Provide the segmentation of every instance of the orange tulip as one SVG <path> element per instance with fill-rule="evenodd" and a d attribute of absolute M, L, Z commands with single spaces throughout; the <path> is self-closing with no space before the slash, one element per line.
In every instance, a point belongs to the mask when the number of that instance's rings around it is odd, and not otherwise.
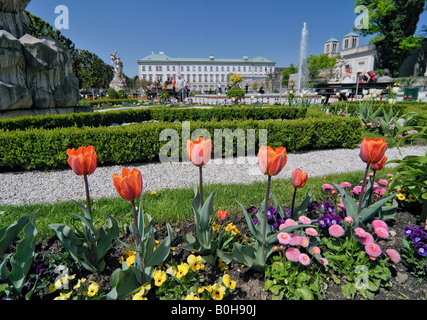
<path fill-rule="evenodd" d="M 74 149 L 68 149 L 67 151 L 68 159 L 68 163 L 71 167 L 74 172 L 78 175 L 90 175 L 94 172 L 97 167 L 97 154 L 93 146 L 86 147 L 80 147 L 77 151 Z"/>
<path fill-rule="evenodd" d="M 218 216 L 219 220 L 223 221 L 226 220 L 228 214 L 227 210 L 219 210 L 218 212 Z"/>
<path fill-rule="evenodd" d="M 297 168 L 299 169 L 294 170 L 292 174 L 292 183 L 295 188 L 300 188 L 304 187 L 307 181 L 308 177 L 308 173 L 303 173 L 301 169 Z"/>
<path fill-rule="evenodd" d="M 199 167 L 206 165 L 210 159 L 212 150 L 212 143 L 210 139 L 204 140 L 204 137 L 200 137 L 194 141 L 190 140 L 187 141 L 187 145 L 186 150 L 187 150 L 187 154 L 193 164 Z"/>
<path fill-rule="evenodd" d="M 265 175 L 274 176 L 280 173 L 281 170 L 283 169 L 287 162 L 287 155 L 286 148 L 280 147 L 274 150 L 274 149 L 268 146 L 261 146 L 258 155 L 258 162 L 261 172 L 265 174 Z"/>
<path fill-rule="evenodd" d="M 365 137 L 362 142 L 360 148 L 360 152 L 359 156 L 365 163 L 370 164 L 374 164 L 379 162 L 383 157 L 387 149 L 387 144 L 383 138 L 377 138 L 377 139 Z"/>
<path fill-rule="evenodd" d="M 141 195 L 143 186 L 142 176 L 140 171 L 136 169 L 132 169 L 132 171 L 126 168 L 122 168 L 122 177 L 116 173 L 113 174 L 113 179 L 115 188 L 122 198 L 128 201 L 133 201 Z"/>
<path fill-rule="evenodd" d="M 384 166 L 387 161 L 388 158 L 386 156 L 382 156 L 384 157 L 378 162 L 374 164 L 372 164 L 371 163 L 370 168 L 373 170 L 377 171 L 382 170 Z"/>

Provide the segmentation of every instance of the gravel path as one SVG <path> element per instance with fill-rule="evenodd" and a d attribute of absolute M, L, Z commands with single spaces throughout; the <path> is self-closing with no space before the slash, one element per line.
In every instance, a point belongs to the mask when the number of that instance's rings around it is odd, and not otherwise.
<path fill-rule="evenodd" d="M 85 199 L 83 178 L 74 174 L 72 169 L 57 171 L 40 171 L 5 173 L 0 173 L 0 205 L 14 205 L 44 203 L 52 203 L 64 201 Z M 290 178 L 292 170 L 300 168 L 311 176 L 324 176 L 336 173 L 345 172 L 361 171 L 365 169 L 365 165 L 359 158 L 359 149 L 335 149 L 288 154 L 288 161 L 283 171 L 276 178 Z M 198 170 L 191 162 L 185 163 L 163 164 L 148 164 L 129 166 L 130 170 L 134 167 L 141 171 L 144 185 L 144 192 L 156 190 L 169 189 L 192 186 L 198 182 Z M 246 158 L 234 158 L 230 160 L 220 159 L 212 159 L 205 167 L 203 171 L 205 183 L 250 183 L 256 181 L 266 181 L 264 177 L 259 170 L 256 156 Z M 122 166 L 112 166 L 108 167 L 98 167 L 94 173 L 89 177 L 89 184 L 92 198 L 114 197 L 118 196 L 112 181 L 113 173 L 121 173 Z M 396 147 L 388 149 L 386 153 L 389 159 L 400 159 L 408 155 L 424 155 L 427 149 L 426 145 L 401 148 L 402 157 Z"/>

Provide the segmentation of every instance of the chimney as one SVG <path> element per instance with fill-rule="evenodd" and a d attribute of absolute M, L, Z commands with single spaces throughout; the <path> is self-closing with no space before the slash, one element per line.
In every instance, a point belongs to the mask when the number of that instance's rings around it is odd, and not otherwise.
<path fill-rule="evenodd" d="M 214 56 L 212 55 L 208 58 L 210 58 L 210 60 L 214 60 Z"/>
<path fill-rule="evenodd" d="M 248 56 L 243 56 L 244 61 L 245 60 L 248 60 Z"/>

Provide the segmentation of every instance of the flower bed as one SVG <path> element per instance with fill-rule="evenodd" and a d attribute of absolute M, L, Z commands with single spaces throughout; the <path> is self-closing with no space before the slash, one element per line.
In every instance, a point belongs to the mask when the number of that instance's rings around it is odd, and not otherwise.
<path fill-rule="evenodd" d="M 94 226 L 89 185 L 90 175 L 96 170 L 98 157 L 93 146 L 67 150 L 68 163 L 76 175 L 82 176 L 87 196 L 86 206 L 79 204 L 82 214 L 70 213 L 76 221 L 72 226 L 53 224 L 49 226 L 55 236 L 36 246 L 37 224 L 37 213 L 24 217 L 0 231 L 0 297 L 8 299 L 85 299 L 134 300 L 155 299 L 189 300 L 204 299 L 211 300 L 261 298 L 272 299 L 325 299 L 335 292 L 339 298 L 354 299 L 374 299 L 382 294 L 392 298 L 389 287 L 402 259 L 416 270 L 425 268 L 425 244 L 427 237 L 425 226 L 410 225 L 399 231 L 405 221 L 397 219 L 398 204 L 395 190 L 387 188 L 394 177 L 380 176 L 386 160 L 387 145 L 383 139 L 364 138 L 360 148 L 360 158 L 367 165 L 360 187 L 345 182 L 323 185 L 324 199 L 313 199 L 309 187 L 302 202 L 295 204 L 295 195 L 310 183 L 308 175 L 298 168 L 292 174 L 293 195 L 290 208 L 280 205 L 270 190 L 273 179 L 286 165 L 288 158 L 286 147 L 261 146 L 258 157 L 260 171 L 266 176 L 267 184 L 264 202 L 249 208 L 241 207 L 241 212 L 231 218 L 226 210 L 213 211 L 214 192 L 208 196 L 203 193 L 203 171 L 212 154 L 213 145 L 211 140 L 200 137 L 194 141 L 188 139 L 186 147 L 187 155 L 199 173 L 198 188 L 194 187 L 194 198 L 192 205 L 194 220 L 190 223 L 155 226 L 150 215 L 144 212 L 141 195 L 143 188 L 141 171 L 126 168 L 112 176 L 111 182 L 123 200 L 128 202 L 132 217 L 128 234 L 121 236 L 115 217 L 104 215 L 106 225 Z M 398 251 L 402 246 L 396 242 L 396 234 L 410 238 L 413 248 L 405 238 L 403 242 L 405 249 L 402 255 Z M 417 289 L 425 294 L 425 286 Z"/>

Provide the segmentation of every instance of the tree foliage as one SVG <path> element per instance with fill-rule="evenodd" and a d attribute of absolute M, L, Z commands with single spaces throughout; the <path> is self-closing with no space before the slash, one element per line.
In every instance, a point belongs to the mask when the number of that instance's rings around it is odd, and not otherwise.
<path fill-rule="evenodd" d="M 68 38 L 62 35 L 59 30 L 54 30 L 51 25 L 39 17 L 27 12 L 30 18 L 29 30 L 28 33 L 36 38 L 43 37 L 55 40 L 56 42 L 70 54 L 72 61 L 73 75 L 77 77 L 79 81 L 79 88 L 85 89 L 98 88 L 108 88 L 114 76 L 113 67 L 105 63 L 102 59 L 92 52 L 75 48 L 75 44 Z"/>
<path fill-rule="evenodd" d="M 282 71 L 283 76 L 282 79 L 282 86 L 283 86 L 287 87 L 289 82 L 290 74 L 296 73 L 298 72 L 298 68 L 291 63 L 291 65 L 287 68 Z"/>
<path fill-rule="evenodd" d="M 410 53 L 420 47 L 420 42 L 423 38 L 414 35 L 416 30 L 420 15 L 426 10 L 426 5 L 425 0 L 355 0 L 355 7 L 360 6 L 364 6 L 368 8 L 369 12 L 369 28 L 357 30 L 362 36 L 371 35 L 375 35 L 371 42 L 376 44 L 377 47 L 379 68 L 383 69 L 388 68 L 393 74 L 397 74 L 402 63 Z"/>
<path fill-rule="evenodd" d="M 333 57 L 329 57 L 329 55 L 327 54 L 320 54 L 319 56 L 311 55 L 308 59 L 307 57 L 308 62 L 308 66 L 309 76 L 310 80 L 314 80 L 318 78 L 320 71 L 323 69 L 333 68 L 336 64 L 337 56 Z"/>

